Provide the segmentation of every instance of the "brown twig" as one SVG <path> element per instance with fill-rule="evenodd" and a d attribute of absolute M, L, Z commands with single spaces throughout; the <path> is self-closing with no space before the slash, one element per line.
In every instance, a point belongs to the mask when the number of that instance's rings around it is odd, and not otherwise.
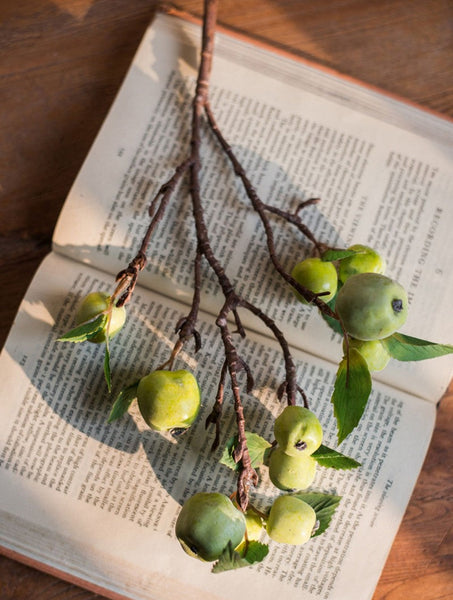
<path fill-rule="evenodd" d="M 311 198 L 299 203 L 299 204 L 295 212 L 289 212 L 268 204 L 263 203 L 263 208 L 267 211 L 280 217 L 292 224 L 306 237 L 312 242 L 319 256 L 321 256 L 323 252 L 326 248 L 325 245 L 318 241 L 317 239 L 311 231 L 303 222 L 299 214 L 301 209 L 319 202 L 320 198 Z"/>
<path fill-rule="evenodd" d="M 118 284 L 113 296 L 118 299 L 117 306 L 121 306 L 129 302 L 134 290 L 138 277 L 139 272 L 146 266 L 146 253 L 153 233 L 159 222 L 163 217 L 171 196 L 175 190 L 177 185 L 188 168 L 190 164 L 190 157 L 177 166 L 173 175 L 167 182 L 163 184 L 153 199 L 148 210 L 148 213 L 151 219 L 142 241 L 141 245 L 136 255 L 129 264 L 127 268 L 121 271 L 117 275 L 116 280 Z"/>
<path fill-rule="evenodd" d="M 276 270 L 284 280 L 288 282 L 291 286 L 309 302 L 317 306 L 322 313 L 335 319 L 338 317 L 321 298 L 319 294 L 316 294 L 304 286 L 300 285 L 290 274 L 286 272 L 277 258 L 273 233 L 270 223 L 266 215 L 266 207 L 259 197 L 255 189 L 241 164 L 236 157 L 231 147 L 227 142 L 217 124 L 208 102 L 205 107 L 206 114 L 211 128 L 222 148 L 232 164 L 235 173 L 241 180 L 247 195 L 260 218 L 265 231 L 269 255 Z"/>

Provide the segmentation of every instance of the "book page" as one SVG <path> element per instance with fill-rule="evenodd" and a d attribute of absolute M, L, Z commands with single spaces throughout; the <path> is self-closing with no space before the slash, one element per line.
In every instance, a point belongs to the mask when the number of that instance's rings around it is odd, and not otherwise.
<path fill-rule="evenodd" d="M 430 440 L 436 412 L 432 404 L 381 385 L 375 387 L 362 423 L 338 448 L 361 463 L 361 468 L 347 472 L 318 467 L 312 489 L 343 496 L 327 531 L 301 547 L 270 543 L 270 554 L 259 565 L 215 575 L 210 572 L 211 565 L 185 555 L 174 535 L 175 521 L 182 503 L 196 491 L 219 491 L 229 495 L 235 491 L 235 473 L 218 462 L 226 440 L 235 433 L 231 389 L 227 386 L 222 420 L 220 449 L 211 453 L 214 430 L 205 430 L 205 421 L 213 406 L 224 352 L 213 318 L 205 314 L 199 324 L 204 346 L 195 357 L 189 344 L 176 360 L 175 368 L 189 368 L 197 377 L 202 393 L 202 410 L 195 424 L 179 439 L 147 429 L 134 402 L 125 416 L 112 424 L 106 424 L 112 400 L 107 393 L 102 370 L 103 346 L 88 343 L 74 344 L 55 341 L 71 326 L 79 296 L 108 286 L 108 275 L 53 253 L 44 262 L 22 304 L 0 360 L 2 386 L 0 408 L 0 547 L 12 551 L 112 592 L 136 599 L 173 600 L 177 598 L 226 600 L 240 593 L 270 600 L 283 596 L 300 600 L 370 599 L 408 501 Z M 187 307 L 138 287 L 124 327 L 111 343 L 114 392 L 148 373 L 169 357 L 174 326 Z M 273 418 L 282 410 L 275 391 L 284 377 L 281 349 L 272 341 L 257 334 L 235 339 L 240 357 L 248 363 L 256 382 L 252 393 L 246 394 L 244 377 L 240 377 L 247 430 L 257 432 L 271 442 Z M 298 379 L 324 429 L 324 444 L 336 448 L 336 434 L 330 399 L 335 373 L 331 364 L 298 351 L 295 357 Z M 268 479 L 266 467 L 260 469 L 261 484 L 251 492 L 251 502 L 266 511 L 278 493 Z M 262 541 L 270 542 L 263 532 Z"/>
<path fill-rule="evenodd" d="M 219 33 L 212 78 L 211 103 L 216 119 L 264 203 L 294 212 L 301 200 L 319 196 L 322 202 L 303 211 L 303 220 L 321 241 L 337 247 L 358 243 L 372 245 L 387 261 L 387 274 L 408 289 L 411 312 L 402 333 L 447 344 L 453 340 L 450 300 L 453 294 L 451 227 L 453 220 L 453 174 L 452 124 L 334 77 L 300 63 Z M 56 250 L 114 274 L 124 268 L 137 252 L 148 223 L 147 211 L 151 200 L 189 152 L 192 95 L 198 60 L 198 27 L 160 14 L 147 32 L 114 105 L 72 189 L 55 233 L 54 244 Z M 239 182 L 206 126 L 202 147 L 202 193 L 208 230 L 215 255 L 226 267 L 227 275 L 245 297 L 281 323 L 291 344 L 336 363 L 341 357 L 341 340 L 322 323 L 316 310 L 300 304 L 275 272 L 269 258 L 264 231 Z M 146 271 L 141 274 L 140 284 L 186 302 L 191 301 L 196 243 L 187 179 L 181 183 L 151 241 Z M 447 386 L 453 369 L 453 359 L 449 357 L 421 364 L 393 364 L 380 375 L 387 383 L 436 401 Z M 277 257 L 287 271 L 313 251 L 309 243 L 297 230 L 271 214 Z M 201 306 L 215 315 L 223 303 L 221 290 L 205 264 Z M 263 333 L 262 325 L 244 315 L 245 322 Z"/>

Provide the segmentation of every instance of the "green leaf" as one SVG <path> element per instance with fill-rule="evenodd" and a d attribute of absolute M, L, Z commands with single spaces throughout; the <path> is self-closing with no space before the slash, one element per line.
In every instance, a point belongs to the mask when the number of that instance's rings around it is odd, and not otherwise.
<path fill-rule="evenodd" d="M 327 494 L 315 492 L 308 492 L 306 493 L 302 493 L 294 494 L 296 497 L 306 502 L 315 510 L 317 519 L 319 522 L 319 526 L 313 537 L 320 535 L 328 528 L 333 515 L 341 500 L 341 496 Z"/>
<path fill-rule="evenodd" d="M 338 438 L 340 444 L 358 424 L 363 414 L 372 388 L 371 377 L 366 361 L 358 351 L 354 348 L 349 348 L 349 365 L 346 356 L 340 362 L 336 377 L 333 395 L 331 400 L 334 406 L 334 414 L 337 420 Z"/>
<path fill-rule="evenodd" d="M 344 470 L 353 469 L 362 465 L 355 460 L 339 452 L 324 445 L 321 445 L 311 456 L 322 466 L 327 468 L 342 469 Z"/>
<path fill-rule="evenodd" d="M 335 319 L 321 312 L 320 313 L 322 317 L 332 330 L 336 333 L 343 335 L 343 331 L 340 323 L 338 319 Z M 326 304 L 335 312 L 335 303 L 337 295 L 336 295 Z"/>
<path fill-rule="evenodd" d="M 391 356 L 400 361 L 417 361 L 429 359 L 453 353 L 453 345 L 448 345 L 440 344 L 420 339 L 396 332 L 391 336 L 382 340 L 381 341 Z"/>
<path fill-rule="evenodd" d="M 254 540 L 248 542 L 246 553 L 245 553 L 244 557 L 249 564 L 260 562 L 266 557 L 269 551 L 268 545 Z"/>
<path fill-rule="evenodd" d="M 130 406 L 132 402 L 137 396 L 137 391 L 139 380 L 129 386 L 125 388 L 120 392 L 115 401 L 112 407 L 108 420 L 109 423 L 121 417 L 126 413 Z"/>
<path fill-rule="evenodd" d="M 257 434 L 250 432 L 245 432 L 247 444 L 253 469 L 260 466 L 264 463 L 266 452 L 271 446 L 269 442 Z M 234 462 L 233 454 L 238 442 L 238 436 L 237 435 L 230 437 L 227 442 L 221 458 L 219 462 L 227 466 L 235 471 L 239 470 L 241 464 Z"/>
<path fill-rule="evenodd" d="M 76 343 L 87 341 L 100 332 L 106 324 L 108 316 L 103 312 L 95 318 L 80 325 L 72 329 L 58 339 L 57 341 L 68 341 Z"/>
<path fill-rule="evenodd" d="M 232 548 L 231 541 L 225 549 L 217 562 L 215 562 L 212 568 L 212 573 L 219 573 L 239 568 L 251 566 L 254 563 L 260 562 L 267 556 L 269 549 L 267 545 L 256 541 L 252 541 L 248 543 L 246 554 L 242 556 Z"/>
<path fill-rule="evenodd" d="M 108 338 L 106 338 L 105 352 L 104 359 L 104 374 L 108 389 L 109 393 L 111 390 L 111 380 L 110 359 L 110 353 L 108 343 Z"/>
<path fill-rule="evenodd" d="M 327 262 L 338 260 L 343 260 L 341 259 L 347 258 L 356 254 L 363 253 L 363 252 L 347 249 L 329 249 L 323 253 L 321 257 L 322 261 Z"/>

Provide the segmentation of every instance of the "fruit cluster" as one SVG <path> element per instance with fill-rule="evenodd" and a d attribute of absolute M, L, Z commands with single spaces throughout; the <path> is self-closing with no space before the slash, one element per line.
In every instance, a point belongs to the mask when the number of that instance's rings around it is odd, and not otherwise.
<path fill-rule="evenodd" d="M 176 536 L 185 552 L 190 556 L 206 562 L 218 561 L 229 548 L 240 556 L 246 553 L 248 544 L 258 541 L 265 530 L 269 537 L 276 542 L 294 545 L 301 545 L 307 542 L 315 533 L 318 523 L 315 509 L 311 505 L 295 495 L 282 495 L 277 497 L 266 514 L 260 513 L 253 508 L 248 509 L 244 514 L 231 499 L 222 493 L 214 492 L 198 492 L 189 498 L 184 504 L 178 516 L 175 527 Z"/>
<path fill-rule="evenodd" d="M 320 447 L 323 437 L 323 431 L 320 423 L 315 414 L 305 407 L 295 405 L 291 405 L 286 407 L 274 422 L 274 435 L 277 446 L 272 449 L 268 462 L 270 479 L 275 486 L 281 490 L 291 492 L 306 490 L 312 484 L 316 474 L 317 462 L 311 455 Z M 316 528 L 316 512 L 309 504 L 296 496 L 288 495 L 281 495 L 275 499 L 270 509 L 266 525 L 266 530 L 270 538 L 277 542 L 298 545 L 306 543 L 312 536 Z"/>
<path fill-rule="evenodd" d="M 158 431 L 169 431 L 174 435 L 180 434 L 192 425 L 198 414 L 201 404 L 201 396 L 197 380 L 191 372 L 184 369 L 174 371 L 161 368 L 153 371 L 123 391 L 113 406 L 109 421 L 116 419 L 128 409 L 133 399 L 137 399 L 140 412 L 147 425 L 152 429 Z M 98 291 L 89 294 L 82 300 L 75 317 L 77 327 L 59 339 L 71 341 L 87 341 L 98 344 L 106 343 L 120 331 L 126 320 L 126 312 L 124 306 L 117 306 L 113 298 L 104 292 Z"/>
<path fill-rule="evenodd" d="M 274 422 L 274 434 L 277 445 L 271 452 L 268 463 L 270 480 L 279 489 L 285 491 L 298 491 L 307 489 L 312 483 L 315 477 L 317 464 L 316 460 L 311 456 L 321 445 L 323 434 L 322 428 L 315 414 L 302 406 L 291 405 L 286 407 Z"/>
<path fill-rule="evenodd" d="M 373 248 L 355 243 L 342 254 L 337 254 L 337 266 L 332 261 L 321 258 L 309 258 L 297 264 L 292 271 L 292 276 L 297 283 L 318 295 L 325 303 L 334 302 L 334 307 L 344 331 L 347 335 L 344 340 L 344 351 L 351 347 L 358 350 L 365 360 L 370 371 L 381 371 L 388 363 L 390 356 L 381 341 L 396 332 L 407 320 L 408 300 L 405 290 L 399 283 L 384 275 L 386 265 L 384 260 Z M 296 295 L 303 303 L 308 302 L 296 291 Z"/>
<path fill-rule="evenodd" d="M 241 552 L 249 540 L 258 540 L 264 528 L 269 537 L 276 542 L 297 545 L 306 543 L 312 536 L 316 529 L 317 519 L 316 512 L 312 506 L 296 495 L 283 494 L 277 497 L 266 514 L 260 514 L 252 507 L 243 513 L 228 497 L 216 492 L 200 492 L 189 498 L 183 506 L 176 523 L 175 533 L 183 549 L 190 555 L 206 561 L 218 560 L 228 545 Z M 276 445 L 271 451 L 268 464 L 270 479 L 277 488 L 286 491 L 301 491 L 309 487 L 314 479 L 317 463 L 312 454 L 320 447 L 323 436 L 322 428 L 316 416 L 305 407 L 291 405 L 286 407 L 276 419 L 274 425 L 274 433 Z"/>
<path fill-rule="evenodd" d="M 274 421 L 274 444 L 253 433 L 243 431 L 248 445 L 253 436 L 256 445 L 253 462 L 247 449 L 252 470 L 266 463 L 270 480 L 280 492 L 266 512 L 261 512 L 247 502 L 241 505 L 220 492 L 197 492 L 185 502 L 176 521 L 175 532 L 182 547 L 189 555 L 208 562 L 217 561 L 213 568 L 215 572 L 259 562 L 267 554 L 268 546 L 259 541 L 265 530 L 270 539 L 278 543 L 301 545 L 327 528 L 340 497 L 307 490 L 313 483 L 318 465 L 340 469 L 355 468 L 361 464 L 322 444 L 323 431 L 317 416 L 307 408 L 290 403 Z M 291 274 L 298 286 L 296 297 L 305 304 L 314 294 L 327 303 L 336 323 L 329 322 L 328 315 L 321 310 L 327 322 L 344 337 L 343 346 L 345 356 L 339 365 L 332 398 L 338 426 L 338 438 L 340 443 L 359 422 L 371 390 L 371 377 L 369 372 L 384 369 L 391 355 L 398 360 L 420 360 L 453 352 L 453 346 L 440 345 L 399 334 L 398 330 L 407 320 L 408 298 L 402 286 L 385 275 L 385 261 L 372 248 L 356 244 L 345 250 L 328 250 L 320 257 L 306 259 L 295 266 Z M 109 418 L 109 422 L 121 417 L 135 399 L 145 423 L 153 430 L 177 435 L 186 430 L 196 421 L 201 405 L 201 393 L 194 374 L 184 369 L 173 370 L 173 361 L 180 346 L 176 345 L 169 361 L 122 390 L 114 402 Z M 76 317 L 76 327 L 62 337 L 61 341 L 105 343 L 106 349 L 104 372 L 110 390 L 109 340 L 120 331 L 126 320 L 125 306 L 119 306 L 114 297 L 101 292 L 93 292 L 83 299 Z M 234 438 L 221 462 L 240 471 L 242 458 L 234 458 Z M 315 302 L 320 309 L 326 308 L 323 303 Z M 341 419 L 346 411 L 349 418 Z"/>

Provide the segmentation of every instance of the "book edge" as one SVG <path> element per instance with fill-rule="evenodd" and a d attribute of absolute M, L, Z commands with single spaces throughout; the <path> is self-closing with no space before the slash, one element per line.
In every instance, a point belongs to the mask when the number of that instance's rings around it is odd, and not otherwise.
<path fill-rule="evenodd" d="M 72 584 L 89 591 L 109 598 L 112 600 L 132 600 L 131 596 L 125 596 L 86 579 L 77 576 L 66 570 L 60 569 L 50 564 L 27 555 L 0 544 L 0 554 L 11 560 L 15 561 L 66 582 Z"/>
<path fill-rule="evenodd" d="M 373 84 L 364 81 L 351 75 L 346 74 L 333 68 L 322 64 L 279 47 L 275 46 L 270 42 L 258 39 L 229 27 L 218 23 L 215 30 L 222 34 L 253 45 L 257 47 L 271 52 L 280 56 L 300 63 L 312 69 L 320 71 L 334 78 L 342 80 L 347 83 L 354 85 L 369 92 L 374 93 L 441 120 L 449 124 L 453 124 L 453 117 L 412 100 L 399 94 Z M 160 13 L 179 18 L 199 26 L 202 26 L 202 18 L 171 5 L 162 4 L 157 9 L 156 14 Z"/>

